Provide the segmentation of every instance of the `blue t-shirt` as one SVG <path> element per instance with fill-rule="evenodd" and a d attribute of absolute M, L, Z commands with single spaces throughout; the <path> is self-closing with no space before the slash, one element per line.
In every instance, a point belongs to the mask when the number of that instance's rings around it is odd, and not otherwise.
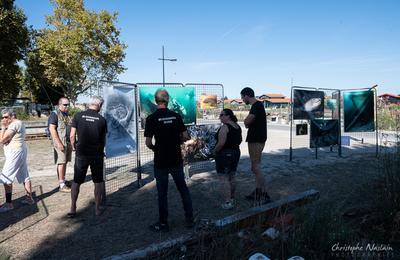
<path fill-rule="evenodd" d="M 51 124 L 58 126 L 58 117 L 56 112 L 52 112 L 49 117 L 48 120 L 48 127 Z M 69 113 L 61 112 L 64 116 L 67 116 L 68 114 Z"/>

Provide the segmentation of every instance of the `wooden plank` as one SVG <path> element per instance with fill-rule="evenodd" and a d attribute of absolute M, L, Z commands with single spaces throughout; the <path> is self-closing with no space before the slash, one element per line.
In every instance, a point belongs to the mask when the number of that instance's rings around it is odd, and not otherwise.
<path fill-rule="evenodd" d="M 279 210 L 283 211 L 287 208 L 296 206 L 300 206 L 311 201 L 319 198 L 319 191 L 312 189 L 307 191 L 288 196 L 287 198 L 272 202 L 267 204 L 254 207 L 242 212 L 215 221 L 215 226 L 219 228 L 229 228 L 233 227 L 238 228 L 244 228 L 258 223 L 276 211 Z"/>
<path fill-rule="evenodd" d="M 126 252 L 121 254 L 122 255 L 116 255 L 104 258 L 105 259 L 110 260 L 133 259 L 139 259 L 144 258 L 155 255 L 156 254 L 163 251 L 185 243 L 193 238 L 193 233 L 188 233 L 177 238 L 168 240 L 158 243 L 154 243 L 144 248 Z"/>
<path fill-rule="evenodd" d="M 319 198 L 319 191 L 312 189 L 303 192 L 288 196 L 288 197 L 265 205 L 257 206 L 230 216 L 217 220 L 213 221 L 211 225 L 217 228 L 221 233 L 232 231 L 232 229 L 240 229 L 251 226 L 264 220 L 273 213 L 279 210 L 285 210 L 292 207 L 303 205 Z M 103 259 L 109 260 L 136 259 L 154 257 L 167 250 L 184 244 L 193 244 L 194 242 L 200 240 L 196 232 L 192 232 L 180 236 L 174 239 L 170 239 L 159 243 L 155 243 L 143 248 L 125 252 L 119 255 L 114 255 Z M 211 235 L 209 234 L 204 234 L 204 231 L 201 235 L 203 240 Z"/>

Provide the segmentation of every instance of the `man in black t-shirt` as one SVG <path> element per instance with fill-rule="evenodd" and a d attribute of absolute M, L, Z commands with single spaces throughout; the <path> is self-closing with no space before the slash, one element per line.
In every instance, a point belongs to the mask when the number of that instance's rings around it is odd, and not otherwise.
<path fill-rule="evenodd" d="M 80 186 L 85 180 L 88 168 L 90 166 L 92 178 L 94 183 L 95 195 L 95 214 L 99 216 L 102 212 L 100 206 L 104 192 L 104 181 L 103 177 L 104 157 L 104 149 L 107 130 L 106 120 L 99 114 L 103 101 L 102 97 L 95 96 L 90 99 L 88 110 L 77 113 L 73 119 L 70 137 L 72 147 L 76 152 L 74 170 L 74 179 L 71 192 L 71 209 L 67 216 L 72 217 L 76 217 L 76 203 L 79 193 Z M 78 141 L 76 143 L 76 136 L 78 137 Z"/>
<path fill-rule="evenodd" d="M 169 231 L 168 220 L 168 203 L 167 199 L 168 183 L 169 174 L 171 174 L 178 190 L 181 196 L 185 213 L 187 227 L 193 227 L 193 213 L 191 197 L 184 178 L 183 167 L 183 163 L 180 144 L 183 142 L 190 139 L 182 119 L 180 115 L 168 109 L 169 95 L 166 90 L 161 89 L 156 91 L 155 96 L 155 100 L 157 104 L 157 110 L 146 118 L 144 135 L 146 138 L 145 142 L 147 147 L 154 151 L 154 172 L 158 194 L 159 221 L 149 227 L 154 231 Z M 155 144 L 152 143 L 153 136 L 155 140 Z"/>
<path fill-rule="evenodd" d="M 246 196 L 246 199 L 264 203 L 267 203 L 271 201 L 265 187 L 265 179 L 261 170 L 261 162 L 262 154 L 267 138 L 267 130 L 266 113 L 262 102 L 258 101 L 255 97 L 254 90 L 247 87 L 241 90 L 241 97 L 243 101 L 247 104 L 251 104 L 251 108 L 249 114 L 244 121 L 245 126 L 248 130 L 246 141 L 248 144 L 248 149 L 251 162 L 251 171 L 255 174 L 256 184 L 256 189 L 250 194 Z"/>

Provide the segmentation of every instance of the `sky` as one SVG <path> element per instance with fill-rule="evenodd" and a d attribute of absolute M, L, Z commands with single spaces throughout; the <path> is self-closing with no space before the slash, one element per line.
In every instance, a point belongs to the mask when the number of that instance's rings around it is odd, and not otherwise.
<path fill-rule="evenodd" d="M 269 93 L 280 93 L 290 96 L 291 86 L 340 89 L 367 88 L 377 84 L 379 93 L 391 93 L 400 94 L 400 1 L 379 0 L 327 0 L 323 1 L 299 0 L 246 0 L 219 0 L 183 1 L 169 0 L 162 1 L 144 0 L 86 0 L 85 7 L 90 10 L 105 10 L 118 13 L 117 26 L 121 31 L 120 40 L 128 45 L 124 66 L 128 69 L 117 79 L 122 82 L 135 83 L 142 82 L 162 82 L 162 62 L 157 59 L 162 57 L 162 45 L 165 49 L 165 58 L 175 58 L 176 62 L 165 62 L 165 82 L 193 83 L 218 83 L 224 85 L 224 94 L 230 98 L 239 98 L 242 87 L 252 87 L 258 95 Z M 45 16 L 52 13 L 53 8 L 49 0 L 16 0 L 14 5 L 23 9 L 28 19 L 26 23 L 38 29 L 46 27 Z"/>

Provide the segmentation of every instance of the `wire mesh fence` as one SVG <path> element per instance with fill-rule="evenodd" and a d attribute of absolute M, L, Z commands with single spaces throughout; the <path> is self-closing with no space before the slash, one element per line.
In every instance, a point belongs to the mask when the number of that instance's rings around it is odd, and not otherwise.
<path fill-rule="evenodd" d="M 137 102 L 137 109 L 139 117 L 138 128 L 139 129 L 138 134 L 138 144 L 139 152 L 140 168 L 142 173 L 153 173 L 154 162 L 153 164 L 154 155 L 153 151 L 147 148 L 145 144 L 144 130 L 145 124 L 145 119 L 147 115 L 144 110 L 143 100 L 141 101 L 140 93 L 144 94 L 144 90 L 163 88 L 169 89 L 174 88 L 183 88 L 184 86 L 183 84 L 179 83 L 137 83 L 137 93 L 136 98 Z M 153 98 L 154 100 L 154 93 Z"/>
<path fill-rule="evenodd" d="M 197 109 L 197 120 L 196 125 L 206 125 L 211 124 L 220 125 L 219 116 L 224 107 L 224 88 L 222 84 L 209 84 L 193 83 L 189 83 L 184 86 L 187 87 L 194 87 L 196 91 Z M 213 160 L 207 160 L 205 161 L 201 161 L 193 162 L 189 163 L 186 167 L 186 171 L 189 171 L 189 174 L 193 174 L 199 172 L 207 171 L 215 168 Z"/>
<path fill-rule="evenodd" d="M 115 97 L 110 95 L 109 99 L 105 98 L 106 100 L 101 113 L 106 117 L 108 130 L 107 137 L 107 144 L 111 146 L 114 139 L 110 139 L 110 134 L 118 133 L 119 125 L 128 125 L 135 130 L 134 135 L 137 135 L 137 129 L 136 86 L 135 84 L 106 81 L 101 81 L 98 86 L 98 95 L 105 97 L 105 91 L 107 89 L 118 89 L 127 90 L 129 100 L 119 98 L 117 95 L 114 101 L 110 99 Z M 128 151 L 124 154 L 116 156 L 110 156 L 107 152 L 107 147 L 106 150 L 106 155 L 104 171 L 106 186 L 106 191 L 110 193 L 127 186 L 138 180 L 140 177 L 139 164 L 139 151 L 137 147 L 138 142 L 136 138 L 136 147 L 128 147 Z M 110 111 L 115 111 L 115 113 L 111 113 L 112 118 L 110 121 Z M 106 116 L 104 111 L 108 111 L 108 115 Z"/>
<path fill-rule="evenodd" d="M 105 105 L 102 112 L 105 116 L 105 111 L 117 109 L 116 117 L 121 116 L 117 120 L 113 119 L 108 124 L 109 130 L 114 131 L 114 124 L 121 124 L 121 120 L 126 120 L 125 115 L 130 113 L 131 117 L 135 119 L 136 142 L 135 147 L 130 147 L 129 152 L 121 155 L 111 157 L 106 154 L 105 167 L 105 171 L 106 191 L 110 193 L 132 184 L 134 182 L 140 182 L 142 173 L 147 174 L 152 174 L 154 165 L 153 161 L 154 157 L 153 151 L 146 147 L 144 134 L 145 120 L 151 110 L 148 106 L 155 106 L 154 102 L 150 102 L 144 103 L 146 98 L 154 99 L 154 93 L 156 89 L 163 88 L 172 91 L 176 88 L 194 89 L 196 103 L 194 108 L 195 110 L 194 121 L 187 124 L 189 128 L 192 125 L 206 125 L 210 124 L 219 126 L 219 115 L 223 108 L 224 104 L 224 94 L 223 85 L 219 84 L 205 84 L 191 83 L 184 85 L 180 83 L 139 83 L 135 84 L 107 81 L 101 81 L 98 85 L 97 90 L 97 94 L 101 96 L 107 96 L 106 89 L 114 89 L 133 90 L 134 95 L 129 97 L 129 101 L 122 101 L 114 103 L 110 105 Z M 193 173 L 209 170 L 214 168 L 213 160 L 206 160 L 204 161 L 191 162 L 186 165 L 185 169 Z M 170 101 L 176 110 L 185 110 L 174 97 L 170 97 Z M 183 111 L 187 113 L 191 111 Z"/>

